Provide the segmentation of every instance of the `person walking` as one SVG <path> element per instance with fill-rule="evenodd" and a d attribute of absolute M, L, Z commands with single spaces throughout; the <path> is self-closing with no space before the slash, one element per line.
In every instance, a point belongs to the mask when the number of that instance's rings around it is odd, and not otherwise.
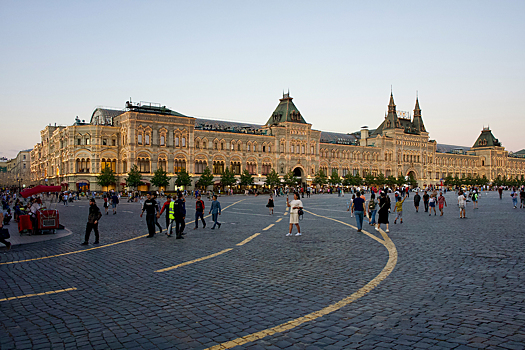
<path fill-rule="evenodd" d="M 108 208 L 109 206 L 108 199 L 107 195 L 104 195 L 103 198 L 103 205 L 105 212 L 106 215 L 108 215 Z"/>
<path fill-rule="evenodd" d="M 355 215 L 357 227 L 357 232 L 361 232 L 362 230 L 362 226 L 364 218 L 364 206 L 365 202 L 361 196 L 359 191 L 358 191 L 355 198 L 352 201 L 351 208 Z M 351 209 L 347 209 L 348 212 Z"/>
<path fill-rule="evenodd" d="M 399 196 L 396 203 L 395 202 L 395 207 L 394 211 L 397 212 L 396 219 L 395 217 L 394 224 L 396 224 L 398 218 L 399 220 L 400 218 L 400 224 L 404 223 L 403 222 L 402 214 L 403 210 L 403 204 L 405 200 L 407 197 L 406 193 L 405 195 L 402 199 L 401 196 Z"/>
<path fill-rule="evenodd" d="M 434 193 L 430 196 L 429 201 L 429 208 L 430 210 L 429 215 L 430 217 L 433 209 L 435 215 L 437 215 L 436 208 L 436 201 L 437 197 Z"/>
<path fill-rule="evenodd" d="M 160 203 L 157 199 L 158 196 L 155 192 L 152 197 L 155 202 L 156 207 L 155 224 L 159 229 L 159 233 L 162 232 L 163 229 L 162 228 L 158 221 L 159 216 L 158 214 L 160 211 Z"/>
<path fill-rule="evenodd" d="M 466 198 L 464 195 L 463 191 L 460 189 L 458 193 L 458 206 L 460 210 L 460 218 L 466 218 L 466 214 L 465 210 L 466 204 Z"/>
<path fill-rule="evenodd" d="M 440 216 L 443 216 L 444 212 L 443 213 L 444 206 L 447 206 L 446 200 L 444 196 L 443 197 L 443 192 L 440 192 L 439 197 L 437 199 L 438 204 L 440 212 L 441 213 Z"/>
<path fill-rule="evenodd" d="M 273 195 L 270 194 L 270 197 L 266 206 L 267 207 L 269 208 L 269 214 L 272 215 L 273 215 L 274 207 L 274 202 Z"/>
<path fill-rule="evenodd" d="M 85 237 L 84 241 L 81 245 L 89 245 L 89 239 L 92 229 L 95 234 L 95 240 L 94 244 L 99 244 L 99 236 L 98 223 L 102 215 L 102 214 L 96 203 L 94 198 L 90 198 L 90 203 L 88 215 L 88 219 L 86 227 Z"/>
<path fill-rule="evenodd" d="M 163 205 L 161 210 L 160 211 L 157 215 L 157 220 L 166 210 L 165 219 L 167 229 L 166 234 L 167 235 L 173 234 L 171 233 L 173 232 L 169 230 L 170 223 L 169 212 L 169 208 L 171 201 L 171 195 L 167 195 L 166 200 L 166 201 Z"/>
<path fill-rule="evenodd" d="M 384 191 L 382 191 L 379 199 L 378 220 L 376 230 L 379 230 L 381 224 L 385 224 L 386 226 L 386 230 L 385 232 L 389 233 L 389 223 L 388 219 L 390 204 L 389 198 Z"/>
<path fill-rule="evenodd" d="M 117 213 L 117 206 L 119 203 L 119 197 L 117 193 L 115 191 L 111 197 L 111 201 L 113 213 L 113 215 L 116 215 Z"/>
<path fill-rule="evenodd" d="M 140 216 L 142 218 L 144 211 L 146 211 L 146 221 L 148 229 L 148 234 L 147 238 L 151 238 L 154 237 L 155 233 L 155 218 L 157 210 L 157 208 L 156 201 L 152 199 L 150 192 L 148 192 L 146 196 L 146 200 L 144 202 Z"/>
<path fill-rule="evenodd" d="M 375 217 L 376 217 L 377 210 L 378 206 L 378 202 L 375 199 L 375 194 L 373 191 L 371 194 L 370 201 L 369 199 L 368 204 L 369 216 L 368 214 L 369 220 L 369 225 L 375 225 L 376 223 Z"/>
<path fill-rule="evenodd" d="M 428 212 L 429 206 L 429 200 L 430 196 L 428 195 L 427 191 L 424 191 L 423 199 L 424 203 L 425 212 Z"/>
<path fill-rule="evenodd" d="M 300 200 L 298 192 L 294 192 L 294 199 L 290 203 L 288 197 L 287 198 L 287 207 L 290 207 L 290 215 L 289 232 L 285 235 L 288 236 L 292 236 L 293 225 L 295 225 L 298 232 L 294 235 L 296 236 L 300 236 L 302 235 L 300 231 L 299 220 L 299 209 L 303 210 L 303 205 L 301 200 Z"/>
<path fill-rule="evenodd" d="M 66 206 L 68 206 L 68 200 L 69 196 L 68 193 L 64 193 L 62 197 L 63 203 Z"/>
<path fill-rule="evenodd" d="M 478 209 L 478 204 L 479 194 L 477 189 L 475 187 L 472 192 L 472 196 L 471 196 L 473 204 L 473 209 Z"/>
<path fill-rule="evenodd" d="M 513 207 L 515 209 L 517 208 L 518 198 L 518 194 L 516 190 L 516 187 L 513 187 L 511 191 L 510 195 L 512 199 Z"/>
<path fill-rule="evenodd" d="M 520 192 L 520 208 L 525 208 L 525 186 L 522 186 Z"/>
<path fill-rule="evenodd" d="M 204 219 L 204 213 L 205 205 L 203 200 L 202 202 L 201 196 L 197 195 L 196 207 L 195 218 L 195 225 L 194 229 L 198 229 L 198 223 L 199 217 L 201 220 L 204 228 L 206 227 L 206 223 Z"/>
<path fill-rule="evenodd" d="M 9 234 L 8 230 L 3 226 L 4 220 L 4 216 L 2 212 L 0 210 L 0 243 L 2 243 L 6 246 L 7 250 L 10 250 L 12 244 L 8 241 L 7 241 Z M 7 232 L 7 233 L 4 232 L 8 231 Z"/>
<path fill-rule="evenodd" d="M 218 215 L 221 215 L 221 207 L 220 203 L 217 199 L 217 195 L 213 195 L 212 197 L 212 201 L 210 209 L 209 214 L 212 214 L 212 219 L 214 223 L 213 227 L 210 229 L 215 229 L 216 225 L 218 225 L 219 230 L 222 224 L 218 222 Z"/>
<path fill-rule="evenodd" d="M 174 221 L 175 222 L 176 234 L 176 239 L 183 239 L 184 230 L 185 226 L 185 214 L 186 216 L 185 202 L 183 199 L 183 194 L 179 192 L 177 200 L 171 202 L 169 207 L 169 211 L 170 223 L 168 230 L 171 233 L 167 235 L 171 238 L 171 234 Z"/>
<path fill-rule="evenodd" d="M 502 198 L 503 188 L 501 185 L 498 189 L 499 197 L 501 201 Z"/>
<path fill-rule="evenodd" d="M 421 196 L 420 196 L 418 191 L 416 191 L 416 194 L 414 196 L 414 204 L 416 211 L 417 213 L 420 205 Z"/>

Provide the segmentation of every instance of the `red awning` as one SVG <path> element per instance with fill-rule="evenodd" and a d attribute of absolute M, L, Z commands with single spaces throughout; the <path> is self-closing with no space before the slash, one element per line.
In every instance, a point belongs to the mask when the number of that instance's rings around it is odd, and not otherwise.
<path fill-rule="evenodd" d="M 20 194 L 23 198 L 26 198 L 35 194 L 49 192 L 59 192 L 62 190 L 61 186 L 50 186 L 38 185 L 38 186 L 21 191 Z"/>
<path fill-rule="evenodd" d="M 120 186 L 127 186 L 127 184 L 125 183 L 120 183 Z"/>

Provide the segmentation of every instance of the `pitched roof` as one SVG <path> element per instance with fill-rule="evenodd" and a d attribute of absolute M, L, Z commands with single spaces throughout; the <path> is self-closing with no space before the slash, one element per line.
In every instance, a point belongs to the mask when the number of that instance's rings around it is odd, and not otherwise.
<path fill-rule="evenodd" d="M 306 122 L 297 108 L 292 101 L 294 99 L 290 97 L 289 93 L 285 94 L 283 92 L 283 97 L 279 100 L 280 102 L 276 108 L 267 122 L 266 125 L 276 125 L 283 122 L 287 122 L 306 123 Z"/>
<path fill-rule="evenodd" d="M 320 142 L 324 143 L 345 144 L 351 144 L 355 143 L 358 139 L 356 135 L 352 134 L 348 134 L 331 132 L 322 131 L 320 137 Z"/>
<path fill-rule="evenodd" d="M 485 147 L 490 147 L 501 146 L 501 144 L 498 139 L 496 139 L 489 128 L 487 127 L 488 128 L 483 128 L 483 129 L 480 135 L 477 139 L 472 148 Z"/>

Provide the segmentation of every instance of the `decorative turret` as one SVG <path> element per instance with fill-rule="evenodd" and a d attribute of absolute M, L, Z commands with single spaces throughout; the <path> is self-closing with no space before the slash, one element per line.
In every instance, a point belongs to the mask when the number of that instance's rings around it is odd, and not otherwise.
<path fill-rule="evenodd" d="M 306 122 L 297 108 L 292 101 L 294 99 L 290 97 L 289 91 L 285 95 L 283 91 L 283 97 L 279 100 L 280 102 L 279 104 L 266 124 L 268 126 L 272 125 L 276 125 L 283 122 L 289 122 L 302 123 L 306 124 Z"/>
<path fill-rule="evenodd" d="M 498 139 L 495 138 L 491 131 L 489 127 L 484 127 L 480 135 L 477 139 L 472 148 L 489 147 L 500 147 L 502 146 Z"/>
<path fill-rule="evenodd" d="M 401 126 L 397 116 L 396 107 L 394 100 L 392 90 L 388 107 L 388 112 L 385 117 L 385 119 L 381 125 L 375 130 L 374 134 L 380 134 L 385 130 L 389 129 L 400 128 Z"/>
<path fill-rule="evenodd" d="M 416 97 L 416 104 L 414 109 L 413 126 L 416 133 L 425 132 L 426 132 L 421 115 L 421 110 L 419 106 L 418 97 Z"/>

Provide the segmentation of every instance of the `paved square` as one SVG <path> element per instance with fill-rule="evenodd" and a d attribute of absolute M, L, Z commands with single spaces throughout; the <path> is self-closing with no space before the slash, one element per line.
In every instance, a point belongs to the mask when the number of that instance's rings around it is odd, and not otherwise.
<path fill-rule="evenodd" d="M 105 216 L 100 221 L 101 245 L 81 247 L 88 208 L 85 200 L 68 207 L 60 207 L 61 220 L 74 234 L 63 238 L 16 247 L 0 254 L 0 349 L 46 348 L 99 349 L 196 349 L 235 347 L 239 349 L 412 349 L 416 348 L 479 349 L 523 349 L 525 342 L 524 238 L 525 209 L 513 209 L 508 195 L 501 200 L 496 193 L 482 193 L 478 210 L 467 207 L 467 220 L 459 220 L 455 194 L 449 192 L 444 217 L 415 212 L 411 198 L 405 202 L 404 223 L 394 225 L 392 214 L 389 236 L 365 224 L 365 233 L 355 232 L 355 221 L 345 209 L 350 196 L 318 195 L 302 199 L 307 211 L 301 223 L 302 237 L 286 237 L 288 222 L 283 197 L 276 199 L 275 215 L 269 215 L 265 207 L 267 196 L 252 197 L 236 196 L 219 198 L 225 211 L 219 218 L 224 223 L 220 229 L 193 229 L 193 223 L 188 223 L 184 240 L 169 239 L 162 233 L 150 240 L 140 236 L 147 234 L 145 219 L 139 219 L 139 203 L 121 203 L 118 214 Z M 187 222 L 194 220 L 194 200 L 187 199 Z M 159 222 L 165 228 L 163 216 Z"/>

